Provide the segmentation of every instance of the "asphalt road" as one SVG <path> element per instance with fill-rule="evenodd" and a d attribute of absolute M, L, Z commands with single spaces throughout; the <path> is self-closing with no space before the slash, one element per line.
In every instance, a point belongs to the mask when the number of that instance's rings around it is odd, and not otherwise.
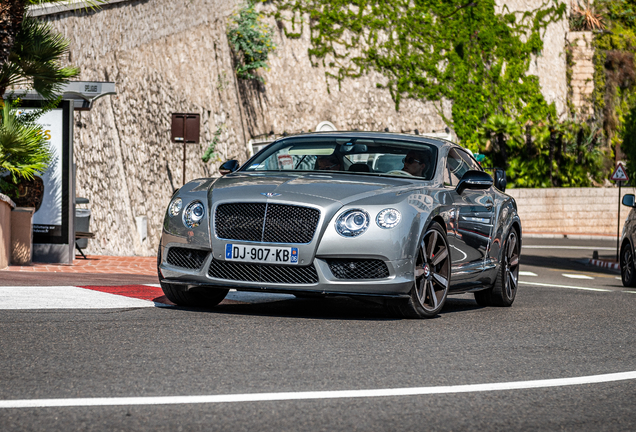
<path fill-rule="evenodd" d="M 132 309 L 6 310 L 0 311 L 0 430 L 26 430 L 136 430 L 326 431 L 451 430 L 636 430 L 636 344 L 635 329 L 636 289 L 623 288 L 618 273 L 584 265 L 596 248 L 601 256 L 613 256 L 614 242 L 526 239 L 522 251 L 521 286 L 512 308 L 480 308 L 469 295 L 451 298 L 438 318 L 424 321 L 391 319 L 378 305 L 344 298 L 323 300 L 267 297 L 268 302 L 235 302 L 210 310 L 161 307 Z M 48 400 L 49 408 L 4 408 L 1 404 L 9 400 Z M 210 396 L 202 400 L 176 399 L 185 396 Z M 633 372 L 626 378 L 607 375 L 623 372 Z M 49 407 L 61 401 L 72 406 Z M 567 384 L 553 380 L 573 377 Z"/>

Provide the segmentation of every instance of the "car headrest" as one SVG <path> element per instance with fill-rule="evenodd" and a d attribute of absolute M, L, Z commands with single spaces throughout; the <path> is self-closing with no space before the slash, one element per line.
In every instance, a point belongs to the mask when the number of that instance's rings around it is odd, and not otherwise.
<path fill-rule="evenodd" d="M 348 171 L 353 172 L 370 172 L 370 167 L 365 163 L 354 163 L 349 167 Z"/>

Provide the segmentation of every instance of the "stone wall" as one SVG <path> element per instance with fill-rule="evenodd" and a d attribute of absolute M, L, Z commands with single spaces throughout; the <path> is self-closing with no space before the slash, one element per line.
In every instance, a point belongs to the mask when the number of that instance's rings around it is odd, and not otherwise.
<path fill-rule="evenodd" d="M 115 81 L 118 94 L 97 101 L 90 112 L 75 112 L 74 155 L 77 166 L 77 196 L 89 197 L 92 212 L 91 229 L 97 237 L 89 241 L 88 254 L 151 255 L 156 252 L 164 212 L 173 190 L 182 184 L 182 146 L 170 143 L 170 112 L 195 112 L 201 114 L 201 144 L 187 146 L 186 179 L 217 175 L 220 161 L 232 158 L 246 161 L 248 140 L 265 134 L 314 130 L 319 122 L 329 120 L 339 129 L 346 129 L 439 132 L 445 125 L 434 103 L 405 99 L 397 112 L 388 91 L 375 87 L 383 78 L 373 72 L 356 80 L 346 79 L 339 88 L 333 82 L 328 93 L 324 68 L 311 66 L 308 55 L 309 35 L 304 33 L 300 39 L 288 39 L 276 29 L 275 41 L 278 47 L 271 58 L 269 71 L 264 72 L 265 84 L 237 82 L 233 70 L 232 57 L 226 36 L 226 22 L 240 0 L 190 0 L 186 2 L 163 0 L 137 0 L 106 4 L 96 11 L 69 11 L 41 16 L 72 42 L 69 63 L 81 67 L 80 80 Z M 547 28 L 545 49 L 533 62 L 533 73 L 538 73 L 547 99 L 556 102 L 560 112 L 565 104 L 564 23 L 556 23 Z M 205 165 L 200 158 L 217 130 L 221 132 L 217 159 Z M 135 217 L 148 217 L 148 237 L 142 242 L 135 227 Z M 535 7 L 541 2 L 505 2 L 509 9 Z M 450 116 L 450 104 L 442 101 L 441 110 Z"/>
<path fill-rule="evenodd" d="M 505 191 L 516 199 L 523 229 L 523 234 L 529 236 L 567 237 L 578 238 L 616 238 L 617 232 L 618 208 L 618 188 L 548 188 L 544 189 L 510 189 Z M 620 233 L 630 208 L 621 205 Z M 621 191 L 621 200 L 623 195 L 636 193 L 636 187 L 623 187 Z"/>
<path fill-rule="evenodd" d="M 81 67 L 80 80 L 115 81 L 118 95 L 98 100 L 90 112 L 75 112 L 74 155 L 77 166 L 77 196 L 89 197 L 92 214 L 90 230 L 96 233 L 96 239 L 89 241 L 88 254 L 151 255 L 156 253 L 164 212 L 174 189 L 182 185 L 182 145 L 170 143 L 171 112 L 195 112 L 201 114 L 201 145 L 187 145 L 187 179 L 216 175 L 218 163 L 203 164 L 201 156 L 217 129 L 221 128 L 221 142 L 218 149 L 220 159 L 246 157 L 245 140 L 229 47 L 225 36 L 225 22 L 234 5 L 223 0 L 194 0 L 186 2 L 152 0 L 128 2 L 108 5 L 95 12 L 79 11 L 47 16 L 48 20 L 72 43 L 69 62 Z M 148 216 L 148 238 L 142 242 L 135 228 L 135 216 Z"/>
<path fill-rule="evenodd" d="M 593 33 L 588 31 L 586 32 L 570 32 L 567 36 L 571 51 L 573 65 L 570 85 L 572 92 L 572 104 L 578 115 L 585 119 L 594 114 L 591 98 L 594 90 L 594 66 L 593 59 L 594 51 L 592 43 L 593 41 Z"/>

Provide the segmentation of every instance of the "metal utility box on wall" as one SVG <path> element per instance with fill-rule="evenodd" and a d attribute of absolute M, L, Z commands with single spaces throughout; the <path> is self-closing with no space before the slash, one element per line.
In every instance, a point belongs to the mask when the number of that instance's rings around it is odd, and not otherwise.
<path fill-rule="evenodd" d="M 172 113 L 171 136 L 172 141 L 176 143 L 192 143 L 196 144 L 199 143 L 200 127 L 200 115 L 195 113 Z"/>
<path fill-rule="evenodd" d="M 172 113 L 171 132 L 171 140 L 175 143 L 183 143 L 183 183 L 185 186 L 186 180 L 186 144 L 199 144 L 200 128 L 200 114 L 194 113 Z"/>

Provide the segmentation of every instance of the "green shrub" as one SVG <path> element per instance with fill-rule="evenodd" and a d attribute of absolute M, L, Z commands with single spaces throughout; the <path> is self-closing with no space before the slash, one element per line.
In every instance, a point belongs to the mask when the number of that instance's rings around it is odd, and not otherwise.
<path fill-rule="evenodd" d="M 257 69 L 267 67 L 268 56 L 275 48 L 273 41 L 273 30 L 270 26 L 266 24 L 264 15 L 257 12 L 253 2 L 249 0 L 246 6 L 233 15 L 228 32 L 228 39 L 236 58 L 236 71 L 238 78 L 245 79 L 263 79 L 253 74 Z"/>

